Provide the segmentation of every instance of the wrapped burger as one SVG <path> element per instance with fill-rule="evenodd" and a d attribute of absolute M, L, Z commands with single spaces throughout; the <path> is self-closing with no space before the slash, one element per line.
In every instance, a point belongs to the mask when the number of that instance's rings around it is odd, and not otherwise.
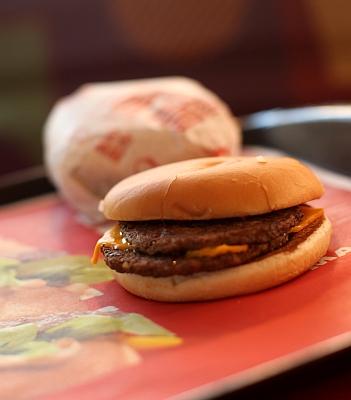
<path fill-rule="evenodd" d="M 69 203 L 93 222 L 103 221 L 103 217 L 98 210 L 98 204 L 112 186 L 122 179 L 148 168 L 177 161 L 205 156 L 236 155 L 240 147 L 240 127 L 227 106 L 217 96 L 194 80 L 180 77 L 174 77 L 107 83 L 86 84 L 71 95 L 59 101 L 55 106 L 49 116 L 44 130 L 45 159 L 49 175 L 54 183 Z"/>

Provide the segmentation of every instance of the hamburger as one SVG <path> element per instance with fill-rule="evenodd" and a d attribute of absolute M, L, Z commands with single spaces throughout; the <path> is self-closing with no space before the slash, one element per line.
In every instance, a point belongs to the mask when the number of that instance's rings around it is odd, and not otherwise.
<path fill-rule="evenodd" d="M 319 180 L 309 168 L 292 158 L 259 157 L 214 157 L 189 160 L 166 165 L 148 170 L 124 179 L 112 188 L 101 203 L 101 208 L 106 218 L 117 221 L 115 226 L 104 234 L 97 243 L 93 258 L 95 263 L 100 251 L 107 265 L 115 271 L 117 281 L 129 292 L 148 299 L 173 302 L 210 300 L 260 291 L 283 283 L 296 277 L 309 269 L 326 253 L 331 238 L 331 225 L 322 208 L 309 207 L 306 203 L 323 195 L 323 187 Z"/>

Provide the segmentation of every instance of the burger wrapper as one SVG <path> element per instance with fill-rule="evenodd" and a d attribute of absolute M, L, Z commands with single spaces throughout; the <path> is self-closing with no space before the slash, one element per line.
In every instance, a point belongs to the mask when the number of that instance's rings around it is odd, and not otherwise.
<path fill-rule="evenodd" d="M 225 155 L 236 155 L 240 148 L 240 127 L 226 105 L 214 94 L 195 81 L 185 78 L 175 77 L 110 83 L 86 84 L 71 95 L 63 99 L 56 104 L 49 116 L 44 129 L 45 160 L 49 175 L 66 200 L 92 222 L 101 222 L 104 218 L 98 210 L 98 203 L 112 186 L 126 177 L 151 167 L 192 158 Z"/>

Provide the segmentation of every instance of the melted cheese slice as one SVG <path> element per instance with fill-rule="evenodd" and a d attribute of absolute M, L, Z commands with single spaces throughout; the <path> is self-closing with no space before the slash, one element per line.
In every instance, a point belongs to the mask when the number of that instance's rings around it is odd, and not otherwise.
<path fill-rule="evenodd" d="M 324 210 L 321 208 L 315 208 L 303 205 L 304 206 L 301 206 L 304 216 L 301 222 L 297 225 L 292 228 L 291 228 L 290 232 L 292 233 L 296 233 L 300 231 L 312 223 L 316 220 L 324 216 Z"/>
<path fill-rule="evenodd" d="M 113 248 L 117 248 L 121 250 L 125 250 L 130 246 L 128 242 L 123 238 L 121 234 L 119 225 L 117 223 L 114 227 L 106 231 L 102 237 L 98 240 L 95 246 L 91 261 L 93 264 L 97 263 L 101 251 L 101 247 L 104 246 Z"/>
<path fill-rule="evenodd" d="M 222 254 L 229 253 L 240 253 L 245 252 L 247 251 L 249 246 L 247 244 L 239 245 L 228 245 L 224 244 L 218 246 L 212 247 L 208 247 L 196 250 L 194 250 L 186 252 L 186 257 L 190 258 L 197 257 L 214 257 Z"/>

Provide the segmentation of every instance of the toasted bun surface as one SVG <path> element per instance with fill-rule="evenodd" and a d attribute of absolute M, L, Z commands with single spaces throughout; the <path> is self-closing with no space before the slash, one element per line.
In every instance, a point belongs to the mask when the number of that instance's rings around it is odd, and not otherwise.
<path fill-rule="evenodd" d="M 176 276 L 163 278 L 145 277 L 139 275 L 123 273 L 116 273 L 116 279 L 126 290 L 141 297 L 154 300 L 168 302 L 203 301 L 256 292 L 281 284 L 296 277 L 309 269 L 327 252 L 332 231 L 330 221 L 326 219 L 307 239 L 301 243 L 292 251 L 281 252 L 254 262 L 249 263 L 244 265 L 213 272 L 195 274 L 186 277 Z"/>
<path fill-rule="evenodd" d="M 230 217 L 262 214 L 276 210 L 304 203 L 319 197 L 323 194 L 323 187 L 318 179 L 311 170 L 293 158 L 227 157 L 211 157 L 184 161 L 166 165 L 145 171 L 125 179 L 112 188 L 105 198 L 102 204 L 102 210 L 108 219 L 128 221 L 166 219 L 181 220 L 226 218 Z"/>

